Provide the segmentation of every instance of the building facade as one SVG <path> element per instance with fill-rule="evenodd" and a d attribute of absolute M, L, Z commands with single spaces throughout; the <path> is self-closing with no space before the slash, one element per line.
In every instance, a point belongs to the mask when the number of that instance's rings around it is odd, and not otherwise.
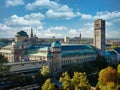
<path fill-rule="evenodd" d="M 0 54 L 1 52 L 9 61 L 10 62 L 14 62 L 31 61 L 45 61 L 47 66 L 49 66 L 51 71 L 55 73 L 56 73 L 62 70 L 62 66 L 74 63 L 88 62 L 92 61 L 96 59 L 97 53 L 95 49 L 90 45 L 78 44 L 63 44 L 59 41 L 54 41 L 49 44 L 43 45 L 45 44 L 36 44 L 37 40 L 35 43 L 34 40 L 33 31 L 31 31 L 32 33 L 30 36 L 25 32 L 23 31 L 19 31 L 21 32 L 17 32 L 17 34 L 15 36 L 15 41 L 11 44 L 4 47 L 0 50 Z"/>
<path fill-rule="evenodd" d="M 100 19 L 96 19 L 98 20 L 95 20 L 94 25 L 94 45 L 96 48 L 97 49 L 100 51 L 101 55 L 105 55 L 105 20 Z"/>

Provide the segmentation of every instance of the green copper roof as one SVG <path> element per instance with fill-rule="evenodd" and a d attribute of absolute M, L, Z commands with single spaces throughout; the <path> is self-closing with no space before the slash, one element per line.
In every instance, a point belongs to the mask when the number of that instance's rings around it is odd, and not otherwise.
<path fill-rule="evenodd" d="M 17 32 L 17 36 L 28 36 L 26 32 L 24 31 L 19 31 L 21 32 Z"/>
<path fill-rule="evenodd" d="M 97 52 L 94 50 L 85 50 L 85 51 L 73 52 L 62 52 L 62 56 L 67 56 L 78 55 L 82 55 L 91 54 L 95 54 Z"/>
<path fill-rule="evenodd" d="M 61 45 L 60 41 L 56 41 L 52 43 L 51 46 L 52 47 L 61 47 Z"/>

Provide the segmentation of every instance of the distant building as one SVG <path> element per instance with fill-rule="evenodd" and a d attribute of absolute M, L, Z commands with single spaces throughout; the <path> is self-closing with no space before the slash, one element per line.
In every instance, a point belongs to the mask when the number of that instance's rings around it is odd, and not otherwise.
<path fill-rule="evenodd" d="M 100 51 L 101 55 L 105 55 L 105 20 L 100 19 L 96 19 L 98 20 L 95 20 L 94 25 L 94 46 Z"/>
<path fill-rule="evenodd" d="M 64 37 L 64 41 L 65 43 L 69 43 L 70 38 L 68 37 Z"/>

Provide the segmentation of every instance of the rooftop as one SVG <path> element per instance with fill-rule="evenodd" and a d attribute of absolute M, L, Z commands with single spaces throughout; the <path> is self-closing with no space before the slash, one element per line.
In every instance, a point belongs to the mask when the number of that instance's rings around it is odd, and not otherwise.
<path fill-rule="evenodd" d="M 92 49 L 94 48 L 90 45 L 77 44 L 65 44 L 67 45 L 62 45 L 62 50 L 81 50 Z"/>
<path fill-rule="evenodd" d="M 51 47 L 61 47 L 61 45 L 60 41 L 54 41 L 51 45 Z"/>
<path fill-rule="evenodd" d="M 26 32 L 24 31 L 19 31 L 21 32 L 17 32 L 17 36 L 28 36 Z"/>
<path fill-rule="evenodd" d="M 97 52 L 94 50 L 85 50 L 85 51 L 73 52 L 62 52 L 62 56 L 67 56 L 78 55 L 82 55 L 91 54 L 95 54 Z"/>

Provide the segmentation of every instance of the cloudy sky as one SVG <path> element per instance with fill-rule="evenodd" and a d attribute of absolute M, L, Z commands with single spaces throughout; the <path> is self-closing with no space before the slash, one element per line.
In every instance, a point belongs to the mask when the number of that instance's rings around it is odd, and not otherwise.
<path fill-rule="evenodd" d="M 82 37 L 90 38 L 93 37 L 93 21 L 100 18 L 106 20 L 106 34 L 107 38 L 120 38 L 120 0 L 0 0 L 0 38 L 5 38 L 14 37 L 14 36 L 18 31 L 23 30 L 29 33 L 30 33 L 31 26 L 33 28 L 34 32 L 37 36 L 42 38 L 45 37 L 54 37 L 52 36 L 59 37 L 63 37 L 67 36 L 72 37 L 79 36 L 80 32 L 82 33 Z"/>

